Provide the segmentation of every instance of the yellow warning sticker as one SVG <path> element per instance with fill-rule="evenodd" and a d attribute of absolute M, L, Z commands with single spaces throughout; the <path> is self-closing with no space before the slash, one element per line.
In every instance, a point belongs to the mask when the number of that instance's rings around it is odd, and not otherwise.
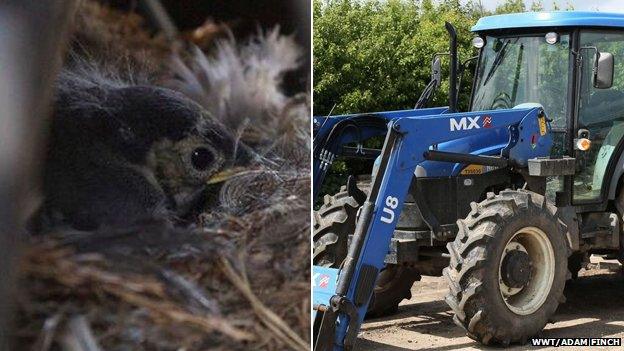
<path fill-rule="evenodd" d="M 540 117 L 538 118 L 540 135 L 543 136 L 545 135 L 547 130 L 546 125 L 546 121 L 545 117 Z"/>
<path fill-rule="evenodd" d="M 502 167 L 492 166 L 487 166 L 481 165 L 471 164 L 467 166 L 459 173 L 462 175 L 478 175 L 496 170 L 501 168 Z"/>
<path fill-rule="evenodd" d="M 471 164 L 464 168 L 460 173 L 462 175 L 475 175 L 484 173 L 484 167 L 483 165 L 479 165 Z"/>

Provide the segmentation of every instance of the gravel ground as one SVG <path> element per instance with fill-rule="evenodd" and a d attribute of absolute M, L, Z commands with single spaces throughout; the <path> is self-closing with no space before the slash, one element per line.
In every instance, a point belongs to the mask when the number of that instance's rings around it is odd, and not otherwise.
<path fill-rule="evenodd" d="M 443 298 L 447 291 L 443 277 L 423 277 L 422 281 L 414 285 L 412 289 L 413 299 L 403 301 L 396 315 L 366 321 L 361 330 L 356 348 L 361 351 L 384 350 L 392 351 L 411 350 L 476 350 L 489 349 L 465 336 L 463 330 L 453 323 L 451 313 Z M 621 267 L 617 261 L 605 261 L 593 257 L 589 270 L 582 270 L 577 280 L 569 281 L 564 292 L 568 302 L 560 306 L 555 317 L 556 323 L 547 325 L 541 336 L 549 338 L 586 337 L 615 337 L 624 338 L 624 276 L 621 271 Z M 538 349 L 528 345 L 516 346 L 508 348 L 512 350 Z M 588 348 L 561 347 L 557 350 L 585 350 Z M 596 348 L 591 350 L 603 349 L 607 350 L 624 349 L 615 347 Z"/>

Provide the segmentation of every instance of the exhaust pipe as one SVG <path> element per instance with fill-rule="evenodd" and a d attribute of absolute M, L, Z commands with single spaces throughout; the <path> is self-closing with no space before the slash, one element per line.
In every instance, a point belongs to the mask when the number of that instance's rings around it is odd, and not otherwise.
<path fill-rule="evenodd" d="M 445 27 L 449 35 L 450 39 L 449 45 L 450 47 L 450 70 L 449 83 L 450 83 L 448 99 L 449 108 L 449 112 L 452 113 L 457 112 L 457 76 L 458 68 L 457 45 L 457 36 L 456 31 L 453 25 L 449 22 L 445 22 Z"/>

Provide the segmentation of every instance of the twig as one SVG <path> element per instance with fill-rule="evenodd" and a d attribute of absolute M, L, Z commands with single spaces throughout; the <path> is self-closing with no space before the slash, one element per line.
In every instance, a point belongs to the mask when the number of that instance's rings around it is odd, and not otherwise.
<path fill-rule="evenodd" d="M 220 315 L 221 313 L 218 304 L 214 301 L 206 296 L 203 290 L 199 286 L 180 275 L 170 270 L 161 270 L 160 275 L 167 286 L 176 293 L 180 294 L 185 298 L 189 300 L 192 307 L 197 307 L 204 312 L 208 312 L 215 315 Z"/>
<path fill-rule="evenodd" d="M 61 310 L 45 320 L 45 321 L 39 336 L 36 341 L 31 350 L 34 351 L 48 351 L 51 346 L 60 323 L 63 319 L 65 313 L 63 307 Z"/>
<path fill-rule="evenodd" d="M 307 343 L 298 335 L 277 315 L 262 303 L 254 293 L 249 285 L 243 277 L 239 276 L 230 263 L 226 258 L 221 257 L 221 262 L 222 268 L 231 282 L 244 296 L 250 303 L 254 311 L 264 325 L 272 331 L 278 338 L 292 349 L 297 350 L 306 351 L 310 349 L 310 345 Z"/>
<path fill-rule="evenodd" d="M 253 340 L 255 336 L 232 326 L 226 319 L 219 317 L 212 317 L 194 315 L 183 310 L 172 304 L 162 301 L 157 301 L 135 293 L 116 289 L 107 286 L 103 288 L 109 293 L 116 296 L 125 301 L 136 306 L 146 308 L 154 313 L 159 314 L 168 318 L 175 322 L 185 323 L 196 327 L 208 333 L 217 331 L 237 341 Z"/>
<path fill-rule="evenodd" d="M 62 349 L 66 351 L 102 351 L 94 336 L 92 331 L 86 319 L 82 314 L 71 318 L 68 323 L 66 329 L 61 338 Z"/>

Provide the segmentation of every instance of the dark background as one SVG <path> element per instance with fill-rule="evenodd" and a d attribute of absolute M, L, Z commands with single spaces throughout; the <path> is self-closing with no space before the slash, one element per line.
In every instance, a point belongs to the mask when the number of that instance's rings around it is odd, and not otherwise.
<path fill-rule="evenodd" d="M 301 70 L 289 73 L 286 77 L 285 89 L 288 93 L 308 90 L 309 80 L 294 77 L 310 76 L 301 71 L 309 72 L 311 52 L 311 2 L 306 0 L 265 0 L 261 1 L 245 0 L 160 0 L 180 31 L 191 30 L 202 25 L 207 19 L 211 19 L 218 23 L 225 23 L 229 25 L 236 38 L 245 38 L 256 33 L 259 28 L 268 29 L 279 25 L 284 34 L 294 34 L 297 42 L 304 51 L 304 61 Z M 99 0 L 100 2 L 124 11 L 134 11 L 142 15 L 148 20 L 148 25 L 155 29 L 155 24 L 149 21 L 146 11 L 138 0 Z"/>

